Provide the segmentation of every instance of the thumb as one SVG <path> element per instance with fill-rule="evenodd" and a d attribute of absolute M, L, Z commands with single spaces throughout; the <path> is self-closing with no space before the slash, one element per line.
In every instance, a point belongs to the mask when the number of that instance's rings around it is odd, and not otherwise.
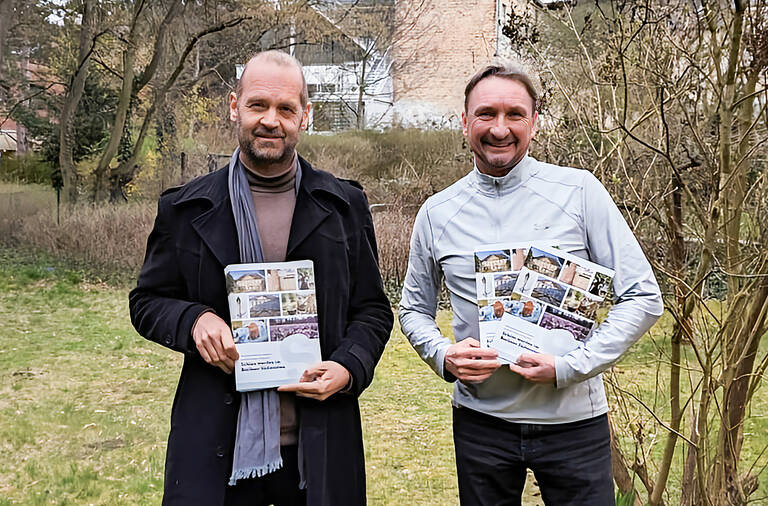
<path fill-rule="evenodd" d="M 519 356 L 516 362 L 518 365 L 528 367 L 538 365 L 539 361 L 536 355 L 528 353 L 524 353 Z"/>
<path fill-rule="evenodd" d="M 480 343 L 476 339 L 471 337 L 466 337 L 462 342 L 462 344 L 466 344 L 467 347 L 478 348 L 480 347 Z"/>

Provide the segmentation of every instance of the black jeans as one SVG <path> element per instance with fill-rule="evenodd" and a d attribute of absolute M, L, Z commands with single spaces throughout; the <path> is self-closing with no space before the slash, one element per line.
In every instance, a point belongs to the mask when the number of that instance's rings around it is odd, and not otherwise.
<path fill-rule="evenodd" d="M 513 423 L 463 407 L 453 407 L 453 423 L 460 501 L 462 506 L 487 505 L 520 505 L 528 467 L 532 470 L 538 482 L 544 503 L 552 506 L 571 505 L 599 506 L 615 504 L 610 451 L 610 435 L 607 414 L 577 422 L 558 424 L 527 424 Z"/>
<path fill-rule="evenodd" d="M 266 506 L 274 504 L 276 506 L 306 506 L 306 491 L 299 489 L 300 478 L 298 470 L 297 445 L 280 447 L 284 466 L 280 469 L 259 478 L 239 480 L 235 486 L 227 486 L 225 501 L 225 506 Z"/>

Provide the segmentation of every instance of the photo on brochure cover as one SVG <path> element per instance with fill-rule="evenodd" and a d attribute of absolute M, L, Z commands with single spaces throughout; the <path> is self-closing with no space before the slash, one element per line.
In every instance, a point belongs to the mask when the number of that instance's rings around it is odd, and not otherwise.
<path fill-rule="evenodd" d="M 268 319 L 259 319 L 261 320 L 241 321 L 232 321 L 233 337 L 235 344 L 242 344 L 264 342 L 269 341 Z"/>
<path fill-rule="evenodd" d="M 520 294 L 514 294 L 510 297 L 479 301 L 479 319 L 481 322 L 490 321 L 497 321 L 501 319 L 505 312 L 509 314 L 535 324 L 538 322 L 544 308 L 544 304 L 535 300 L 525 299 L 521 299 Z"/>
<path fill-rule="evenodd" d="M 267 269 L 267 291 L 294 291 L 298 289 L 297 273 L 296 269 Z"/>
<path fill-rule="evenodd" d="M 612 280 L 611 276 L 598 272 L 597 272 L 589 287 L 588 292 L 599 297 L 608 299 L 612 298 L 612 287 L 611 289 Z"/>
<path fill-rule="evenodd" d="M 317 306 L 315 292 L 305 294 L 299 293 L 296 294 L 297 300 L 297 314 L 317 314 Z"/>
<path fill-rule="evenodd" d="M 563 268 L 559 280 L 564 283 L 573 286 L 582 290 L 587 291 L 595 271 L 569 260 L 567 260 Z"/>
<path fill-rule="evenodd" d="M 515 248 L 511 250 L 512 252 L 512 271 L 519 271 L 524 265 L 528 252 L 528 248 Z"/>
<path fill-rule="evenodd" d="M 510 250 L 507 249 L 503 250 L 497 250 L 481 251 L 475 252 L 475 271 L 478 273 L 499 272 L 510 271 L 511 270 Z"/>
<path fill-rule="evenodd" d="M 298 290 L 315 290 L 315 282 L 312 268 L 297 268 L 298 284 Z"/>
<path fill-rule="evenodd" d="M 511 298 L 499 298 L 501 299 L 482 300 L 478 302 L 479 319 L 481 322 L 486 321 L 495 321 L 500 320 L 503 315 L 511 306 Z"/>
<path fill-rule="evenodd" d="M 561 269 L 563 266 L 563 259 L 551 253 L 546 252 L 534 247 L 531 247 L 525 262 L 524 266 L 533 271 L 552 278 L 557 279 Z"/>
<path fill-rule="evenodd" d="M 528 296 L 530 296 L 532 291 L 536 287 L 539 277 L 537 273 L 525 269 L 519 273 L 514 289 L 515 292 Z"/>
<path fill-rule="evenodd" d="M 246 270 L 240 271 L 234 270 L 226 274 L 226 285 L 228 293 L 262 292 L 266 290 L 266 282 L 265 271 L 261 270 Z"/>
<path fill-rule="evenodd" d="M 568 288 L 567 286 L 546 278 L 540 278 L 530 293 L 531 297 L 542 301 L 554 306 L 560 306 Z"/>
<path fill-rule="evenodd" d="M 249 295 L 249 305 L 250 309 L 249 314 L 251 318 L 277 316 L 281 316 L 280 298 L 280 294 L 261 294 L 257 295 Z"/>
<path fill-rule="evenodd" d="M 539 324 L 540 327 L 550 330 L 557 329 L 563 329 L 569 331 L 577 341 L 584 341 L 589 335 L 592 328 L 592 321 L 567 312 L 560 309 L 548 306 L 546 308 Z"/>
<path fill-rule="evenodd" d="M 476 293 L 478 297 L 483 298 L 489 298 L 495 296 L 494 289 L 494 273 L 482 274 L 477 273 L 476 276 Z"/>
<path fill-rule="evenodd" d="M 296 293 L 282 293 L 281 298 L 282 316 L 295 315 L 297 314 L 298 308 Z"/>
<path fill-rule="evenodd" d="M 319 337 L 317 316 L 310 316 L 306 317 L 275 318 L 270 321 L 270 341 L 282 341 L 292 336 L 297 335 L 310 339 L 318 339 Z"/>
<path fill-rule="evenodd" d="M 493 276 L 494 284 L 494 294 L 498 297 L 511 296 L 518 277 L 518 273 L 504 273 L 502 274 L 497 274 Z"/>
<path fill-rule="evenodd" d="M 563 302 L 562 308 L 570 312 L 575 313 L 591 320 L 595 320 L 601 303 L 601 299 L 592 296 L 582 291 L 571 288 L 568 293 Z"/>

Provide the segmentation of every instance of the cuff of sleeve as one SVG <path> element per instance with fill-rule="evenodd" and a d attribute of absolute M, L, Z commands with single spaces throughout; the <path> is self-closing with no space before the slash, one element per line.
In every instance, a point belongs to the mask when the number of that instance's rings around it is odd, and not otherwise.
<path fill-rule="evenodd" d="M 436 352 L 435 357 L 435 368 L 438 375 L 446 381 L 452 383 L 456 381 L 457 379 L 451 372 L 445 369 L 445 357 L 447 350 L 450 345 L 445 345 Z"/>
<path fill-rule="evenodd" d="M 354 385 L 354 379 L 350 372 L 349 377 L 349 379 L 345 387 L 341 390 L 340 389 L 340 393 L 347 394 L 351 393 L 353 389 Z"/>
<path fill-rule="evenodd" d="M 349 389 L 344 389 L 346 393 L 357 396 L 360 395 L 369 382 L 366 381 L 366 368 L 359 357 L 352 351 L 341 350 L 337 350 L 327 359 L 338 363 L 344 367 L 350 375 L 350 381 L 347 385 Z"/>
<path fill-rule="evenodd" d="M 559 356 L 555 356 L 555 389 L 561 389 L 567 387 L 573 382 L 573 374 L 568 374 L 571 369 L 564 357 Z"/>
<path fill-rule="evenodd" d="M 195 351 L 194 341 L 192 337 L 192 330 L 200 317 L 207 312 L 215 312 L 211 307 L 199 304 L 192 304 L 185 310 L 180 319 L 175 343 L 168 343 L 169 347 L 188 353 Z M 166 340 L 171 338 L 169 335 Z"/>

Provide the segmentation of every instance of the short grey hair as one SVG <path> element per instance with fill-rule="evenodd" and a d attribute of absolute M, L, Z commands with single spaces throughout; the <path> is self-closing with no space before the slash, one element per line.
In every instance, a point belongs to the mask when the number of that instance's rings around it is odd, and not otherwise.
<path fill-rule="evenodd" d="M 301 76 L 302 82 L 301 101 L 302 107 L 306 107 L 308 103 L 308 89 L 305 77 L 303 71 L 303 66 L 295 57 L 279 50 L 269 50 L 255 53 L 250 57 L 243 69 L 241 76 L 236 85 L 235 94 L 239 98 L 243 91 L 242 77 L 245 73 L 249 65 L 256 60 L 263 60 L 283 66 L 293 66 L 297 68 Z"/>
<path fill-rule="evenodd" d="M 476 85 L 482 80 L 489 77 L 496 77 L 508 79 L 518 82 L 524 86 L 532 99 L 533 105 L 533 112 L 536 112 L 540 102 L 540 96 L 534 83 L 534 78 L 522 67 L 507 60 L 499 60 L 498 62 L 488 65 L 477 72 L 470 80 L 466 86 L 464 94 L 464 109 L 466 113 L 470 94 Z"/>

